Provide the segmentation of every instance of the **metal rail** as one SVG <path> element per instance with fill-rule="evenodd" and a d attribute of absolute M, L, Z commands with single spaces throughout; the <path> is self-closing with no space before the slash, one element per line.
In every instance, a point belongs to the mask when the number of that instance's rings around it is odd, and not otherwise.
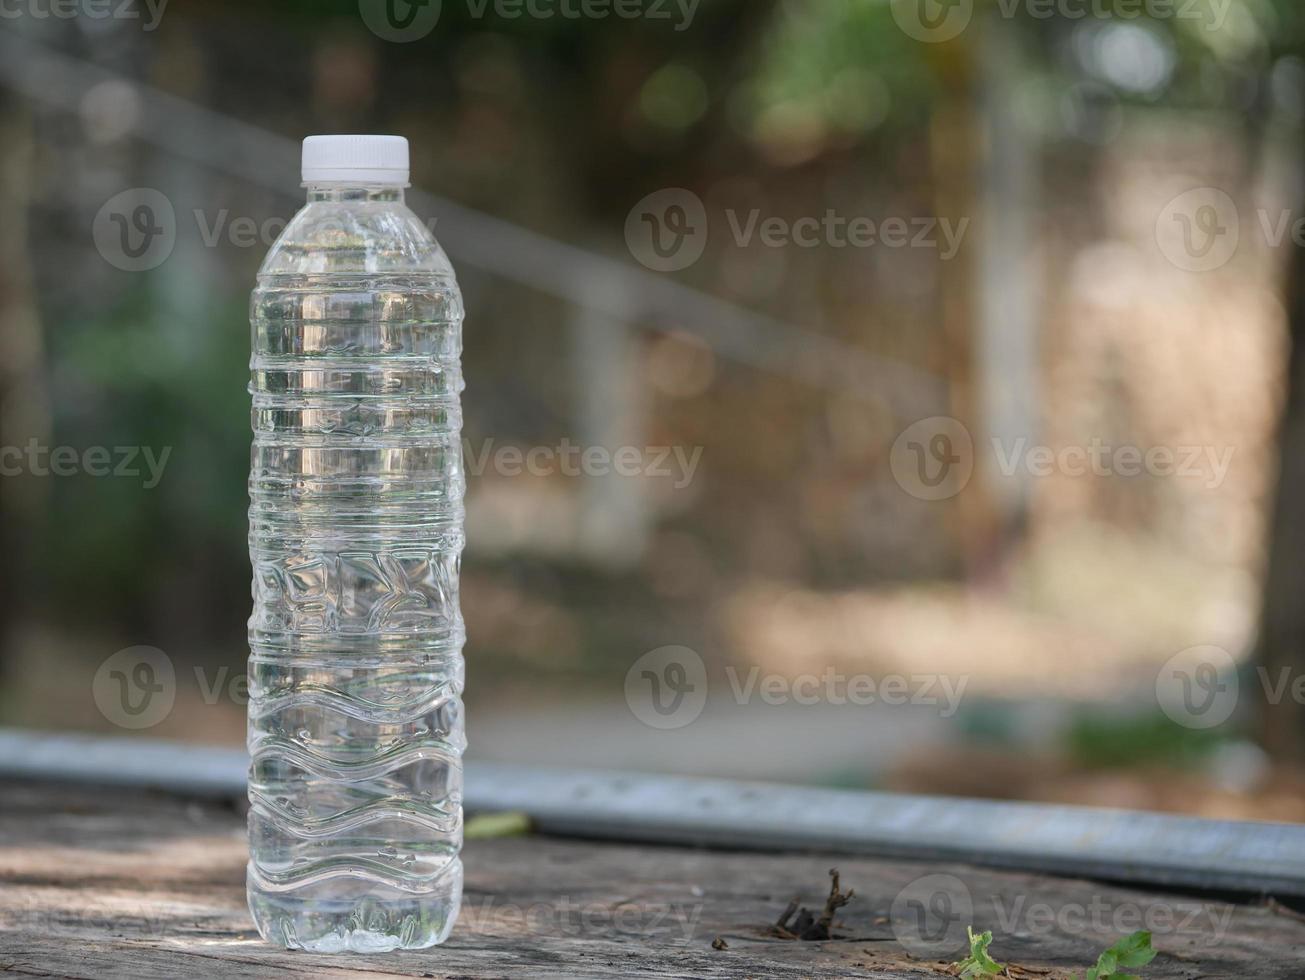
<path fill-rule="evenodd" d="M 874 793 L 671 776 L 552 770 L 471 761 L 467 764 L 464 802 L 469 812 L 520 811 L 529 814 L 540 833 L 591 838 L 767 850 L 813 850 L 947 861 L 1187 888 L 1305 896 L 1305 826 L 1211 820 L 1132 811 Z M 124 737 L 108 738 L 0 729 L 0 777 L 65 781 L 235 798 L 244 795 L 247 757 L 243 751 Z"/>

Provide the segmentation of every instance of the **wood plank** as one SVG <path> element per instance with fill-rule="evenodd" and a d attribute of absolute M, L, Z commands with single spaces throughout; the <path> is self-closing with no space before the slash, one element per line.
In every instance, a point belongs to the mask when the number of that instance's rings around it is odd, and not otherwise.
<path fill-rule="evenodd" d="M 1281 980 L 1303 976 L 1305 920 L 1262 903 L 1233 904 L 1217 899 L 962 866 L 800 853 L 764 854 L 534 837 L 469 842 L 464 911 L 449 942 L 436 950 L 368 957 L 291 954 L 263 943 L 253 931 L 244 907 L 243 816 L 230 806 L 110 789 L 5 783 L 0 784 L 0 973 L 15 976 L 121 977 L 148 980 L 188 976 L 437 977 L 840 977 L 867 976 L 906 980 L 945 976 L 946 954 L 911 944 L 899 894 L 924 876 L 948 875 L 958 918 L 970 919 L 957 888 L 967 893 L 976 927 L 994 929 L 996 958 L 1057 977 L 1083 973 L 1101 949 L 1151 916 L 1161 956 L 1141 973 L 1147 978 L 1233 977 Z M 857 895 L 836 917 L 835 939 L 821 942 L 785 942 L 766 933 L 794 893 L 818 910 L 828 889 L 827 869 L 836 864 Z M 729 948 L 711 947 L 720 936 Z"/>

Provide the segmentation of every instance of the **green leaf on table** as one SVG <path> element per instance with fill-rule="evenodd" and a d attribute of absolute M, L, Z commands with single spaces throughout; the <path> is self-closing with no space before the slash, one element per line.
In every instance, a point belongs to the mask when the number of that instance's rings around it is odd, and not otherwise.
<path fill-rule="evenodd" d="M 1122 939 L 1100 954 L 1096 966 L 1088 971 L 1086 980 L 1141 980 L 1135 975 L 1115 972 L 1120 967 L 1139 967 L 1150 963 L 1157 955 L 1151 944 L 1151 933 L 1147 931 L 1138 931 Z"/>
<path fill-rule="evenodd" d="M 965 959 L 953 964 L 959 976 L 969 978 L 998 976 L 1005 968 L 993 960 L 987 951 L 993 939 L 991 931 L 976 934 L 971 927 L 967 926 L 967 932 L 970 943 L 970 955 Z"/>
<path fill-rule="evenodd" d="M 478 814 L 466 822 L 463 835 L 465 840 L 482 840 L 527 835 L 531 830 L 531 822 L 528 814 L 520 812 Z"/>

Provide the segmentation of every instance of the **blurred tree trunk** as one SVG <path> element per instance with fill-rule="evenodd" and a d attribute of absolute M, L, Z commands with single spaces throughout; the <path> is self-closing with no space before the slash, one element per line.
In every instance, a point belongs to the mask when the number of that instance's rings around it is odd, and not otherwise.
<path fill-rule="evenodd" d="M 1292 247 L 1288 267 L 1290 353 L 1288 361 L 1286 398 L 1279 433 L 1279 475 L 1270 528 L 1269 553 L 1259 637 L 1258 666 L 1267 671 L 1273 690 L 1286 670 L 1291 682 L 1305 675 L 1305 472 L 1305 248 Z M 1256 703 L 1263 706 L 1263 736 L 1266 748 L 1276 760 L 1305 763 L 1305 706 L 1292 699 L 1290 682 L 1277 705 L 1258 698 Z M 1257 676 L 1254 689 L 1262 695 L 1265 690 Z"/>
<path fill-rule="evenodd" d="M 970 247 L 978 289 L 975 337 L 976 407 L 974 434 L 977 446 L 997 438 L 1008 448 L 1022 438 L 1030 445 L 1039 444 L 1039 394 L 1038 337 L 1041 272 L 1036 263 L 1039 254 L 1036 218 L 1041 180 L 1040 151 L 1030 125 L 1018 110 L 1020 89 L 1030 74 L 1022 32 L 1003 22 L 985 24 L 979 34 L 980 66 L 979 88 L 983 133 L 978 205 Z M 1034 480 L 1023 467 L 1012 475 L 1002 474 L 995 465 L 980 466 L 973 477 L 985 483 L 1001 549 L 1026 528 Z M 980 463 L 991 460 L 987 453 L 978 453 Z"/>
<path fill-rule="evenodd" d="M 637 378 L 642 349 L 634 328 L 588 308 L 577 308 L 571 329 L 572 361 L 577 398 L 576 417 L 580 445 L 605 447 L 614 452 L 621 446 L 648 446 L 649 409 L 644 385 Z M 639 564 L 653 527 L 645 478 L 623 479 L 610 475 L 578 481 L 582 501 L 578 531 L 580 550 L 592 560 L 610 569 L 626 569 Z"/>
<path fill-rule="evenodd" d="M 983 429 L 981 380 L 975 367 L 979 352 L 978 333 L 982 316 L 976 229 L 969 229 L 974 238 L 966 243 L 953 261 L 939 263 L 939 297 L 944 349 L 943 370 L 950 392 L 950 415 L 965 424 L 974 441 L 976 471 L 965 491 L 956 497 L 956 533 L 963 572 L 971 583 L 989 580 L 1001 553 L 1002 525 L 986 480 L 978 470 L 986 464 L 979 447 L 987 437 Z M 977 191 L 984 173 L 983 118 L 980 102 L 980 52 L 974 38 L 978 25 L 952 40 L 930 45 L 927 54 L 939 88 L 930 128 L 930 148 L 937 215 L 955 222 L 977 215 L 981 199 Z"/>
<path fill-rule="evenodd" d="M 33 294 L 27 223 L 34 150 L 31 114 L 20 97 L 0 92 L 0 213 L 6 217 L 0 223 L 0 447 L 24 447 L 30 438 L 45 438 L 49 418 L 48 401 L 43 382 L 43 340 Z M 23 608 L 24 584 L 15 577 L 15 570 L 22 568 L 23 538 L 30 535 L 40 516 L 44 488 L 30 476 L 0 475 L 0 597 L 0 673 L 5 668 L 5 653 L 11 649 L 14 627 Z M 9 459 L 0 462 L 12 470 L 16 461 Z"/>

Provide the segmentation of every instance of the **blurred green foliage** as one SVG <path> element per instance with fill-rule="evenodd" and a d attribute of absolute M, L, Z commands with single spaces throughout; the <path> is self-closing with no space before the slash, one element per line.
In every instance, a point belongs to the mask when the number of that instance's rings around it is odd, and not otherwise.
<path fill-rule="evenodd" d="M 1221 747 L 1234 740 L 1234 735 L 1224 729 L 1200 730 L 1180 725 L 1157 710 L 1136 715 L 1120 716 L 1089 712 L 1078 712 L 1064 736 L 1064 749 L 1072 764 L 1088 769 L 1125 769 L 1155 767 L 1174 769 L 1196 769 Z"/>

